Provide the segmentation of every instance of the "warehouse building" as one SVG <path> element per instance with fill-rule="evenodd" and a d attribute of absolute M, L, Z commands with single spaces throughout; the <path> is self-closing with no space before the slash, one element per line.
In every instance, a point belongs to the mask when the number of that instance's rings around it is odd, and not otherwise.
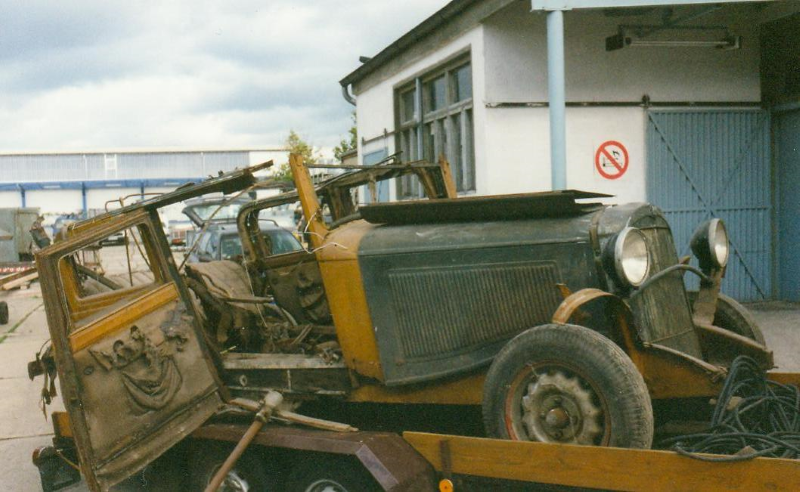
<path fill-rule="evenodd" d="M 287 160 L 287 153 L 283 148 L 264 148 L 193 150 L 113 150 L 89 152 L 37 152 L 0 154 L 0 207 L 38 207 L 45 215 L 59 215 L 72 214 L 85 217 L 104 210 L 121 197 L 130 197 L 126 203 L 154 193 L 163 193 L 190 182 L 198 182 L 221 171 L 233 170 L 272 159 L 277 165 Z"/>
<path fill-rule="evenodd" d="M 800 202 L 796 199 L 800 173 L 800 1 L 765 2 L 681 0 L 454 0 L 342 79 L 343 95 L 357 105 L 360 162 L 368 165 L 401 150 L 403 160 L 432 159 L 443 152 L 452 165 L 460 194 L 502 194 L 570 188 L 615 194 L 614 202 L 650 201 L 663 208 L 672 226 L 680 254 L 688 254 L 688 240 L 694 228 L 708 216 L 722 217 L 729 225 L 733 251 L 724 290 L 742 300 L 783 299 L 800 300 L 800 258 L 791 253 L 800 238 Z M 405 180 L 379 190 L 379 199 L 415 197 L 419 186 Z"/>

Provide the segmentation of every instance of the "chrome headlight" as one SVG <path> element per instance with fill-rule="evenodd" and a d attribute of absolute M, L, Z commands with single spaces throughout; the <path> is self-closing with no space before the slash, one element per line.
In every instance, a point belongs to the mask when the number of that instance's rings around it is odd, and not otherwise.
<path fill-rule="evenodd" d="M 695 232 L 692 237 L 690 245 L 693 252 L 700 262 L 701 268 L 706 268 L 711 267 L 722 268 L 726 266 L 729 256 L 729 244 L 728 235 L 724 224 L 721 219 L 716 218 L 704 222 Z"/>
<path fill-rule="evenodd" d="M 608 243 L 604 256 L 605 264 L 610 270 L 613 265 L 613 272 L 618 281 L 625 285 L 636 287 L 642 285 L 649 275 L 650 265 L 650 260 L 645 236 L 640 230 L 632 227 L 626 227 L 621 231 Z"/>

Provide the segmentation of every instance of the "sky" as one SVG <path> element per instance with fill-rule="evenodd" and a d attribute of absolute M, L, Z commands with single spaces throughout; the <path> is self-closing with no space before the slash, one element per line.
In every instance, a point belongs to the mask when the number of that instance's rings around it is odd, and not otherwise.
<path fill-rule="evenodd" d="M 359 66 L 359 55 L 372 56 L 446 4 L 447 0 L 343 0 L 182 1 L 100 0 L 75 1 L 1 0 L 0 11 L 0 152 L 82 150 L 129 148 L 198 148 L 269 147 L 281 145 L 292 128 L 313 145 L 329 150 L 347 135 L 353 108 L 343 99 L 338 81 Z"/>

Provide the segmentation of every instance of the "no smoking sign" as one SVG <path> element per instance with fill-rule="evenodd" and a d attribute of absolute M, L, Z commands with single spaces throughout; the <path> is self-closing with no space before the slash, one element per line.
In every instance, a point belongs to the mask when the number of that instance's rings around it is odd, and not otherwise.
<path fill-rule="evenodd" d="M 615 180 L 621 178 L 627 171 L 629 164 L 629 156 L 626 148 L 621 142 L 611 140 L 605 142 L 599 146 L 595 153 L 594 162 L 595 168 L 602 177 L 609 180 Z"/>

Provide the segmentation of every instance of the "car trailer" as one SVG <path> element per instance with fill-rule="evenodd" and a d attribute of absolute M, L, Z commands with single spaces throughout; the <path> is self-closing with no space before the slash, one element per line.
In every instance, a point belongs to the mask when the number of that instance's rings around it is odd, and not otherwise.
<path fill-rule="evenodd" d="M 381 432 L 346 430 L 348 426 L 297 416 L 306 420 L 306 426 L 266 425 L 253 435 L 248 450 L 251 467 L 254 453 L 262 453 L 261 472 L 288 475 L 288 484 L 277 490 L 335 490 L 435 491 L 484 490 L 527 490 L 542 486 L 569 487 L 624 491 L 637 490 L 659 491 L 676 490 L 800 490 L 800 460 L 759 457 L 732 461 L 729 456 L 705 455 L 697 459 L 668 450 L 629 449 L 505 440 L 419 432 Z M 44 491 L 57 490 L 81 479 L 70 446 L 72 436 L 67 413 L 54 412 L 55 446 L 36 450 L 33 462 L 39 467 Z M 197 429 L 184 444 L 195 451 L 194 457 L 207 460 L 209 478 L 249 429 L 247 424 L 214 422 Z M 233 470 L 222 490 L 257 490 L 264 485 L 258 478 L 248 484 L 246 476 Z M 800 373 L 768 373 L 768 379 L 784 384 L 800 385 Z M 190 463 L 190 475 L 197 474 L 197 463 Z M 215 463 L 213 449 L 224 449 Z M 321 430 L 326 426 L 344 431 Z"/>

